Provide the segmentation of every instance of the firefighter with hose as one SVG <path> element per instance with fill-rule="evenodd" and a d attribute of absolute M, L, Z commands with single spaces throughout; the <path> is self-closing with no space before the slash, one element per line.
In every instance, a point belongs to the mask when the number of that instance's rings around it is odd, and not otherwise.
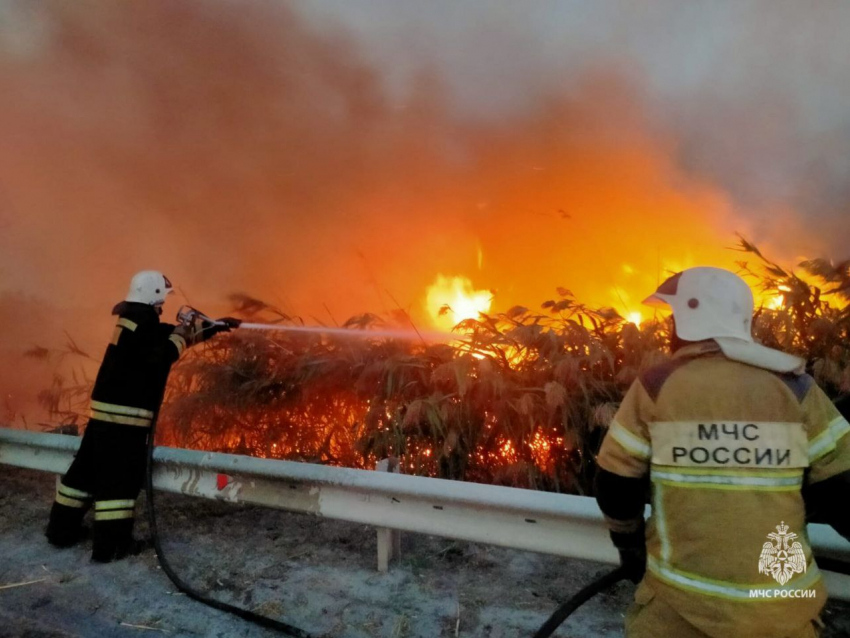
<path fill-rule="evenodd" d="M 827 523 L 850 541 L 850 424 L 806 372 L 804 360 L 757 344 L 752 337 L 754 297 L 745 281 L 729 271 L 713 268 L 692 268 L 667 279 L 646 302 L 671 306 L 675 329 L 672 361 L 644 372 L 628 392 L 606 436 L 599 455 L 598 500 L 629 577 L 639 585 L 625 622 L 627 638 L 731 638 L 802 638 L 818 636 L 819 615 L 828 597 L 807 535 L 806 520 Z M 646 494 L 651 492 L 652 516 L 644 522 Z"/>
<path fill-rule="evenodd" d="M 213 322 L 196 312 L 190 320 L 176 326 L 160 322 L 163 306 L 173 288 L 168 278 L 158 271 L 143 271 L 133 277 L 126 299 L 113 308 L 116 324 L 92 391 L 90 419 L 74 462 L 58 485 L 46 533 L 49 542 L 58 547 L 70 547 L 82 539 L 82 521 L 87 510 L 94 505 L 94 516 L 92 561 L 108 562 L 138 551 L 138 545 L 133 539 L 135 501 L 144 480 L 148 434 L 162 401 L 170 369 L 185 349 L 238 326 L 240 322 L 230 317 Z"/>

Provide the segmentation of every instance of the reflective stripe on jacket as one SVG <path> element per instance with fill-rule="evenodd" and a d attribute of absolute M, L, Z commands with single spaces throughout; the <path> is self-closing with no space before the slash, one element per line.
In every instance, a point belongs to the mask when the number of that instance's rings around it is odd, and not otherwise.
<path fill-rule="evenodd" d="M 676 611 L 711 636 L 781 636 L 816 617 L 826 601 L 826 593 L 807 538 L 802 487 L 850 470 L 850 426 L 810 376 L 780 375 L 726 359 L 710 344 L 701 344 L 681 350 L 673 360 L 642 375 L 629 391 L 606 435 L 598 460 L 600 467 L 621 477 L 650 478 L 652 490 L 652 515 L 647 525 L 648 583 Z M 627 528 L 629 521 L 612 521 L 612 527 Z"/>
<path fill-rule="evenodd" d="M 145 427 L 150 426 L 155 413 L 159 408 L 171 366 L 185 349 L 185 341 L 173 332 L 175 326 L 159 322 L 159 316 L 153 307 L 142 304 L 125 302 L 118 305 L 113 312 L 118 315 L 111 342 L 108 346 L 93 389 L 90 418 L 105 423 Z"/>

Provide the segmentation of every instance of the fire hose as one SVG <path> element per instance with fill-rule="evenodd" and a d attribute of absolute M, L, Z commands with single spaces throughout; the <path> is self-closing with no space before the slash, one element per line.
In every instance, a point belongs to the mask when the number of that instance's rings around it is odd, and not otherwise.
<path fill-rule="evenodd" d="M 188 584 L 179 576 L 165 555 L 159 534 L 156 515 L 153 482 L 153 458 L 155 434 L 159 413 L 157 412 L 153 420 L 149 434 L 147 450 L 146 476 L 147 512 L 153 546 L 159 563 L 162 569 L 178 590 L 194 600 L 211 607 L 239 617 L 254 624 L 278 631 L 293 638 L 312 638 L 311 634 L 295 626 L 212 598 Z M 218 324 L 193 308 L 183 307 L 178 314 L 178 321 L 185 324 L 198 318 Z"/>
<path fill-rule="evenodd" d="M 619 567 L 589 584 L 560 606 L 556 610 L 534 635 L 534 638 L 548 638 L 577 610 L 592 598 L 598 595 L 627 578 L 625 567 Z"/>
<path fill-rule="evenodd" d="M 181 578 L 166 557 L 159 534 L 156 515 L 153 482 L 153 457 L 155 433 L 159 415 L 158 411 L 152 422 L 148 440 L 146 474 L 147 512 L 153 546 L 159 563 L 163 571 L 179 591 L 196 601 L 211 607 L 239 617 L 254 624 L 275 630 L 295 638 L 312 638 L 311 634 L 295 626 L 215 599 L 194 588 Z M 209 328 L 226 324 L 210 318 L 194 308 L 183 306 L 176 317 L 181 325 L 191 325 L 200 320 Z M 346 336 L 359 333 L 374 337 L 409 337 L 411 333 L 400 331 L 355 331 L 344 329 L 319 329 L 323 332 L 330 332 Z M 248 324 L 242 323 L 241 328 L 258 330 L 281 329 L 292 331 L 313 331 L 308 328 L 302 327 L 279 326 L 272 324 Z"/>
<path fill-rule="evenodd" d="M 261 626 L 279 631 L 286 635 L 296 638 L 312 638 L 311 634 L 299 628 L 289 624 L 215 599 L 201 592 L 185 582 L 175 571 L 165 554 L 158 531 L 153 484 L 153 458 L 155 431 L 158 418 L 158 412 L 152 422 L 148 442 L 146 476 L 147 512 L 153 546 L 159 563 L 163 571 L 180 592 L 195 600 L 213 608 L 235 615 L 245 620 Z"/>

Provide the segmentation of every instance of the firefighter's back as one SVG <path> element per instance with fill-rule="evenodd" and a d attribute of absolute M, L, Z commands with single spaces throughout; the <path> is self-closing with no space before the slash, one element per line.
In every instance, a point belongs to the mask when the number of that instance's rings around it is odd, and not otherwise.
<path fill-rule="evenodd" d="M 647 531 L 648 567 L 647 588 L 658 595 L 695 626 L 712 635 L 780 636 L 793 634 L 801 620 L 815 617 L 827 599 L 806 533 L 802 488 L 807 479 L 817 478 L 818 464 L 835 448 L 836 428 L 843 427 L 830 403 L 808 375 L 781 374 L 729 360 L 718 352 L 684 352 L 670 363 L 646 372 L 640 379 L 641 416 L 647 430 L 651 452 L 650 474 L 653 512 Z"/>

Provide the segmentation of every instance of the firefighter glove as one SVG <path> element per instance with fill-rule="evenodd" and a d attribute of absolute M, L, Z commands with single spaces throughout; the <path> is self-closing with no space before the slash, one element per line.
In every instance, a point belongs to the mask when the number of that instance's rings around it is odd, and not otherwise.
<path fill-rule="evenodd" d="M 647 554 L 646 549 L 644 527 L 642 526 L 638 531 L 626 533 L 621 533 L 611 532 L 611 537 L 620 554 L 621 567 L 625 568 L 627 578 L 636 584 L 642 580 L 646 571 Z"/>
<path fill-rule="evenodd" d="M 207 340 L 217 333 L 219 326 L 200 318 L 196 318 L 190 322 L 178 325 L 174 330 L 174 334 L 183 338 L 188 346 L 190 347 Z"/>

